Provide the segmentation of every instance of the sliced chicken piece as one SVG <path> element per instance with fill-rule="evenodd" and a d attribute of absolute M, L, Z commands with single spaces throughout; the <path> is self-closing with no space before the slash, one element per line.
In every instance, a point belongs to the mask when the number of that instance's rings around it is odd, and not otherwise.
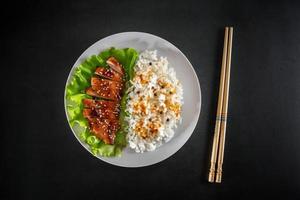
<path fill-rule="evenodd" d="M 108 124 L 107 120 L 103 121 L 101 121 L 98 119 L 94 120 L 96 121 L 90 123 L 91 131 L 96 137 L 104 141 L 105 144 L 113 144 L 113 140 L 109 139 L 111 138 L 109 134 L 109 122 Z"/>
<path fill-rule="evenodd" d="M 124 70 L 122 65 L 118 62 L 116 58 L 112 57 L 111 57 L 107 59 L 106 63 L 114 70 L 122 75 L 124 75 Z"/>
<path fill-rule="evenodd" d="M 87 108 L 83 109 L 83 117 L 89 120 L 89 121 L 93 121 L 97 116 L 97 112 L 96 112 L 93 110 L 89 108 L 85 109 Z"/>
<path fill-rule="evenodd" d="M 97 94 L 96 91 L 93 90 L 92 87 L 90 87 L 86 89 L 86 94 L 87 94 L 94 97 L 99 97 L 101 96 Z"/>
<path fill-rule="evenodd" d="M 114 81 L 102 79 L 100 79 L 96 77 L 92 77 L 91 80 L 92 89 L 96 92 L 98 96 L 104 98 L 114 100 L 120 100 L 120 95 L 123 85 L 122 83 Z"/>
<path fill-rule="evenodd" d="M 91 130 L 98 138 L 103 140 L 106 144 L 114 144 L 115 136 L 116 138 L 116 133 L 119 127 L 119 125 L 118 121 L 105 119 L 103 120 L 101 120 L 97 119 L 97 123 L 91 124 L 92 129 Z"/>
<path fill-rule="evenodd" d="M 100 139 L 107 140 L 107 136 L 109 139 L 109 144 L 113 144 L 115 139 L 116 133 L 120 125 L 119 124 L 118 117 L 118 113 L 113 113 L 111 110 L 110 112 L 106 106 L 106 108 L 102 106 L 101 108 L 94 108 L 96 107 L 88 108 L 84 108 L 83 111 L 83 115 L 88 121 L 90 125 L 91 131 Z M 108 141 L 105 142 L 108 144 Z M 107 126 L 102 126 L 105 125 Z"/>
<path fill-rule="evenodd" d="M 103 107 L 109 109 L 113 111 L 119 111 L 119 103 L 118 103 L 115 101 L 99 100 L 87 99 L 83 99 L 83 103 L 84 107 L 89 108 L 98 108 Z"/>
<path fill-rule="evenodd" d="M 118 113 L 119 112 L 113 112 L 112 110 L 105 108 L 98 108 L 100 109 L 96 109 L 97 114 L 98 112 L 99 117 L 101 117 L 111 120 L 115 120 L 117 121 L 119 116 Z"/>
<path fill-rule="evenodd" d="M 108 119 L 112 121 L 118 121 L 118 116 L 119 118 L 118 112 L 113 112 L 112 110 L 102 107 L 100 108 L 87 108 L 83 109 L 83 116 L 89 120 L 93 119 L 91 118 Z"/>
<path fill-rule="evenodd" d="M 102 67 L 98 67 L 95 71 L 95 74 L 108 79 L 115 81 L 122 82 L 123 80 L 123 75 L 122 75 L 119 73 L 111 69 L 107 69 Z"/>

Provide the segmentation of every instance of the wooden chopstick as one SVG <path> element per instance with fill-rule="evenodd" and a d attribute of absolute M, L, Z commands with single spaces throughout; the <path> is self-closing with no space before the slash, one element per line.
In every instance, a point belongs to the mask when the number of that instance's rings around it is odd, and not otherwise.
<path fill-rule="evenodd" d="M 226 126 L 227 114 L 228 106 L 229 86 L 230 78 L 231 58 L 232 46 L 233 28 L 226 27 L 225 30 L 224 42 L 222 62 L 221 74 L 219 90 L 218 104 L 217 111 L 213 142 L 210 167 L 208 179 L 209 182 L 214 182 L 221 183 L 222 175 L 222 167 L 224 155 L 225 140 Z M 216 163 L 218 157 L 217 170 L 216 170 Z M 216 177 L 214 176 L 216 172 Z"/>
<path fill-rule="evenodd" d="M 231 62 L 232 47 L 233 31 L 233 27 L 229 27 L 229 35 L 227 59 L 226 68 L 226 72 L 224 90 L 223 100 L 222 111 L 221 118 L 222 116 L 221 124 L 220 137 L 219 146 L 217 168 L 216 176 L 216 180 L 214 180 L 218 183 L 221 183 L 222 177 L 222 168 L 224 156 L 225 138 L 226 134 L 227 116 L 228 107 L 229 91 L 230 78 Z"/>
<path fill-rule="evenodd" d="M 213 143 L 212 147 L 211 160 L 209 173 L 208 180 L 210 182 L 214 182 L 215 178 L 215 172 L 217 157 L 219 138 L 221 122 L 221 118 L 223 99 L 224 87 L 225 77 L 227 54 L 228 38 L 228 34 L 229 30 L 227 26 L 225 29 L 224 41 L 223 52 L 222 61 L 221 72 L 219 90 L 218 104 L 217 108 L 216 121 L 215 125 Z"/>

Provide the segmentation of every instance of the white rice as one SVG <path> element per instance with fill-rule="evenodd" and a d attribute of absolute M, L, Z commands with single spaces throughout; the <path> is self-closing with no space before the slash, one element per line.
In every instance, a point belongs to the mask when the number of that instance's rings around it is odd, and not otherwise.
<path fill-rule="evenodd" d="M 129 147 L 140 153 L 147 151 L 152 151 L 164 143 L 169 141 L 174 135 L 174 129 L 181 120 L 180 112 L 183 101 L 183 90 L 181 84 L 176 78 L 176 74 L 173 68 L 168 67 L 168 59 L 163 57 L 157 58 L 157 51 L 147 51 L 147 50 L 141 53 L 134 69 L 135 71 L 135 76 L 132 81 L 132 85 L 128 90 L 128 99 L 126 111 L 130 114 L 126 119 L 129 124 L 127 139 Z"/>

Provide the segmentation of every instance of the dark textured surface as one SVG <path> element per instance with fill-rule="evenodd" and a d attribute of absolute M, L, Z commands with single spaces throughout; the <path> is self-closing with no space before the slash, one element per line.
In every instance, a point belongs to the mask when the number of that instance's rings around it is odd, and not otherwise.
<path fill-rule="evenodd" d="M 25 1 L 2 8 L 2 31 L 4 35 L 1 39 L 2 55 L 1 79 L 2 87 L 2 109 L 1 156 L 1 182 L 4 186 L 1 190 L 2 199 L 75 199 L 79 198 L 108 199 L 155 199 L 173 196 L 184 199 L 213 199 L 229 197 L 249 198 L 285 196 L 295 200 L 300 197 L 300 76 L 300 3 L 289 1 L 266 3 L 258 1 L 209 1 L 201 3 L 197 1 L 81 1 L 64 2 Z M 198 124 L 192 136 L 183 148 L 170 158 L 153 166 L 135 169 L 122 168 L 109 165 L 90 155 L 76 140 L 67 124 L 63 106 L 63 95 L 65 82 L 72 65 L 80 54 L 89 46 L 96 41 L 111 34 L 126 31 L 135 31 L 148 32 L 162 37 L 173 43 L 184 52 L 194 66 L 200 81 L 203 99 L 202 110 Z M 206 180 L 216 108 L 222 51 L 223 29 L 227 24 L 235 27 L 234 38 L 228 125 L 225 152 L 223 184 L 218 185 L 208 184 Z"/>

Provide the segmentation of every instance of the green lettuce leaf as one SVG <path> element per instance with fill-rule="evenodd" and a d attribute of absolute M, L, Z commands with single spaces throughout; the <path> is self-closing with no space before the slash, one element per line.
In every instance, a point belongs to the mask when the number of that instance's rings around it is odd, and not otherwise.
<path fill-rule="evenodd" d="M 129 48 L 121 49 L 111 48 L 101 52 L 99 55 L 93 55 L 89 57 L 78 66 L 76 68 L 66 89 L 67 109 L 68 116 L 71 127 L 78 125 L 84 130 L 79 134 L 79 138 L 83 141 L 88 144 L 93 154 L 107 157 L 114 156 L 120 156 L 123 148 L 127 145 L 126 136 L 128 128 L 125 118 L 128 115 L 125 111 L 128 98 L 126 92 L 130 84 L 129 82 L 134 76 L 134 66 L 136 61 L 138 57 L 138 53 L 135 49 Z M 114 145 L 109 145 L 100 140 L 90 132 L 89 127 L 88 121 L 83 117 L 82 112 L 83 107 L 82 100 L 86 98 L 91 98 L 89 95 L 85 94 L 85 89 L 90 86 L 90 80 L 94 73 L 95 69 L 99 66 L 103 67 L 107 67 L 106 60 L 113 55 L 123 66 L 125 73 L 125 82 L 124 94 L 121 100 L 120 107 L 120 119 L 121 128 L 117 132 Z"/>

